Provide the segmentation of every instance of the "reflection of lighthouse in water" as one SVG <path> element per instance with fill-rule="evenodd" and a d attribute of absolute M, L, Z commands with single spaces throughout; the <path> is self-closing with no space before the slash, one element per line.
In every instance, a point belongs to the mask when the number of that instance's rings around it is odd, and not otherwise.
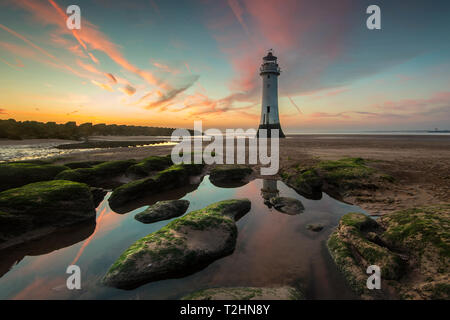
<path fill-rule="evenodd" d="M 261 190 L 261 196 L 263 197 L 264 201 L 265 204 L 270 206 L 270 201 L 269 201 L 272 197 L 276 197 L 279 195 L 279 191 L 277 188 L 277 180 L 272 180 L 264 179 L 263 182 L 263 186 Z"/>

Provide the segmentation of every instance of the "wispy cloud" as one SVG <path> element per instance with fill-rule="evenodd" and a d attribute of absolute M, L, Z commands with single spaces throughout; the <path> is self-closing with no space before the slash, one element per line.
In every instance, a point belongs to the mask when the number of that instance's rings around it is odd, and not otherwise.
<path fill-rule="evenodd" d="M 302 113 L 300 109 L 290 96 L 288 96 L 288 98 L 291 103 L 297 110 L 299 114 L 303 114 Z"/>
<path fill-rule="evenodd" d="M 19 0 L 13 3 L 30 12 L 36 20 L 45 25 L 51 24 L 59 27 L 58 32 L 65 34 L 72 34 L 75 38 L 96 64 L 99 60 L 94 57 L 92 51 L 96 50 L 104 53 L 117 64 L 126 70 L 137 75 L 152 85 L 170 89 L 170 85 L 166 83 L 147 70 L 143 70 L 137 67 L 125 58 L 116 44 L 111 41 L 104 33 L 100 31 L 98 27 L 91 23 L 85 18 L 83 20 L 83 28 L 79 30 L 69 30 L 66 26 L 66 15 L 59 5 L 54 0 L 49 0 L 50 6 L 41 1 Z"/>
<path fill-rule="evenodd" d="M 170 102 L 180 94 L 188 89 L 198 80 L 199 76 L 195 75 L 190 77 L 187 83 L 177 88 L 169 90 L 168 92 L 164 93 L 155 101 L 151 102 L 145 106 L 145 109 L 152 109 L 160 107 L 163 111 L 164 110 Z"/>
<path fill-rule="evenodd" d="M 97 86 L 107 91 L 113 92 L 115 90 L 108 84 L 102 83 L 95 80 L 91 80 L 92 83 Z"/>
<path fill-rule="evenodd" d="M 128 96 L 132 96 L 136 91 L 136 89 L 130 85 L 125 85 L 127 86 L 117 89 L 119 90 L 128 95 Z"/>

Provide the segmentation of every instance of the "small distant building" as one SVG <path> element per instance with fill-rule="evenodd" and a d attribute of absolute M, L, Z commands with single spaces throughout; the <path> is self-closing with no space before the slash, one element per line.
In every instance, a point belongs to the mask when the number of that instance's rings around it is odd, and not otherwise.
<path fill-rule="evenodd" d="M 280 74 L 280 69 L 277 61 L 277 57 L 273 55 L 272 50 L 269 50 L 268 54 L 263 58 L 263 62 L 260 68 L 260 75 L 263 80 L 261 115 L 260 123 L 257 136 L 259 137 L 259 129 L 268 129 L 267 137 L 270 138 L 270 129 L 278 129 L 280 139 L 285 137 L 280 125 L 278 106 L 278 77 Z"/>

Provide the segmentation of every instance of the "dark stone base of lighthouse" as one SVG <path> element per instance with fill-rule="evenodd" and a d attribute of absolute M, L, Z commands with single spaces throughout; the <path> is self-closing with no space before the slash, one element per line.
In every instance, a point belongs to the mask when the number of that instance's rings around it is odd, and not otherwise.
<path fill-rule="evenodd" d="M 258 129 L 257 136 L 258 138 L 260 135 L 260 130 L 263 129 L 267 129 L 267 138 L 271 138 L 271 129 L 278 129 L 279 131 L 279 138 L 285 138 L 285 136 L 283 132 L 279 123 L 277 124 L 260 124 Z"/>

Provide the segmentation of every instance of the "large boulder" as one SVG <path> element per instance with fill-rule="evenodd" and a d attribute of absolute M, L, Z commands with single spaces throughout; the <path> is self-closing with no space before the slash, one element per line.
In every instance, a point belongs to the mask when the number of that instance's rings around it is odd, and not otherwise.
<path fill-rule="evenodd" d="M 145 210 L 135 215 L 135 219 L 143 223 L 151 223 L 163 220 L 165 220 L 180 216 L 185 213 L 189 206 L 190 201 L 186 200 L 169 200 L 165 201 L 159 201 Z"/>
<path fill-rule="evenodd" d="M 381 237 L 389 248 L 401 248 L 403 253 L 407 255 L 409 275 L 421 274 L 419 278 L 408 277 L 408 281 L 401 283 L 397 290 L 401 298 L 412 299 L 450 299 L 450 204 L 439 204 L 430 206 L 414 208 L 398 211 L 381 217 L 378 221 L 384 230 Z"/>
<path fill-rule="evenodd" d="M 7 190 L 0 193 L 0 248 L 26 241 L 32 238 L 36 238 L 53 232 L 59 227 L 73 224 L 92 219 L 95 220 L 95 209 L 92 195 L 88 186 L 84 184 L 68 181 L 52 180 L 54 181 L 39 182 L 30 184 L 17 188 Z"/>
<path fill-rule="evenodd" d="M 201 269 L 215 260 L 231 253 L 235 247 L 237 235 L 237 229 L 235 221 L 250 210 L 251 204 L 248 199 L 228 200 L 219 202 L 202 209 L 188 213 L 184 216 L 173 221 L 158 231 L 152 233 L 136 242 L 125 251 L 110 268 L 103 279 L 104 284 L 118 288 L 131 289 L 148 282 L 177 277 L 189 274 Z"/>
<path fill-rule="evenodd" d="M 78 161 L 76 162 L 64 163 L 64 167 L 65 166 L 71 169 L 88 168 L 90 168 L 94 166 L 102 163 L 106 161 Z"/>
<path fill-rule="evenodd" d="M 200 174 L 203 168 L 203 164 L 176 164 L 162 171 L 153 176 L 133 181 L 116 188 L 109 199 L 110 206 L 114 209 L 124 205 L 147 194 L 154 194 L 180 187 L 190 183 L 190 177 L 196 175 Z"/>
<path fill-rule="evenodd" d="M 158 171 L 165 169 L 173 164 L 170 155 L 166 156 L 151 156 L 143 160 L 136 164 L 131 166 L 127 169 L 126 174 L 130 176 L 144 177 L 147 176 L 153 172 Z"/>
<path fill-rule="evenodd" d="M 287 197 L 272 197 L 269 201 L 270 205 L 274 207 L 277 211 L 291 215 L 294 215 L 302 213 L 304 211 L 304 207 L 301 201 L 293 198 Z"/>
<path fill-rule="evenodd" d="M 450 256 L 450 237 L 448 232 L 450 224 L 450 205 L 438 205 L 395 212 L 385 216 L 376 221 L 360 213 L 350 213 L 342 217 L 337 229 L 330 237 L 328 241 L 328 248 L 335 262 L 353 289 L 364 298 L 380 298 L 390 297 L 412 299 L 450 299 L 450 286 L 448 285 Z M 382 290 L 368 290 L 366 286 L 367 277 L 366 270 L 369 265 L 377 265 L 381 268 Z"/>
<path fill-rule="evenodd" d="M 305 167 L 299 166 L 294 169 L 295 172 L 290 173 L 284 172 L 282 175 L 286 182 L 302 195 L 307 198 L 312 199 L 320 199 L 322 195 L 322 191 L 340 199 L 350 194 L 356 190 L 373 190 L 377 189 L 376 181 L 385 176 L 371 167 L 367 166 L 367 161 L 361 158 L 343 158 L 338 160 L 325 160 L 317 162 L 314 166 Z"/>
<path fill-rule="evenodd" d="M 220 187 L 233 186 L 233 187 L 245 184 L 245 181 L 248 176 L 252 174 L 252 170 L 249 166 L 243 165 L 216 165 L 211 169 L 210 174 L 210 181 L 215 185 Z"/>
<path fill-rule="evenodd" d="M 90 184 L 91 185 L 96 185 L 100 182 L 125 173 L 126 170 L 131 166 L 137 162 L 134 160 L 118 160 L 116 161 L 109 161 L 100 163 L 95 165 L 91 167 L 83 167 L 76 169 L 69 169 L 61 172 L 54 178 L 57 180 L 66 180 Z"/>
<path fill-rule="evenodd" d="M 296 191 L 307 198 L 317 200 L 321 199 L 322 195 L 322 191 L 323 181 L 315 169 L 306 169 L 299 172 L 292 180 L 291 178 L 291 183 L 296 190 Z"/>
<path fill-rule="evenodd" d="M 202 290 L 192 293 L 183 297 L 182 300 L 303 300 L 304 298 L 303 294 L 298 289 L 287 286 L 272 288 L 262 287 L 232 287 L 214 288 Z"/>
<path fill-rule="evenodd" d="M 0 191 L 18 187 L 35 182 L 52 180 L 56 175 L 69 168 L 61 165 L 33 163 L 0 163 Z"/>

